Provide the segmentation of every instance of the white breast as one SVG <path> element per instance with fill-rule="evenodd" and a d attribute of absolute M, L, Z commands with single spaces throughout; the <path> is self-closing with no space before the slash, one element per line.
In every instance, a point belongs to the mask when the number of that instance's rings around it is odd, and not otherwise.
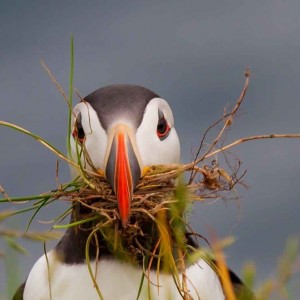
<path fill-rule="evenodd" d="M 86 265 L 77 264 L 71 265 L 63 264 L 56 260 L 54 250 L 47 254 L 49 268 L 44 254 L 35 264 L 28 277 L 24 292 L 24 300 L 96 300 L 101 299 L 98 295 L 94 286 Z M 122 263 L 118 261 L 110 259 L 101 259 L 97 265 L 97 282 L 102 294 L 104 300 L 132 300 L 137 299 L 138 292 L 141 282 L 143 271 L 126 263 Z M 188 268 L 186 272 L 187 278 L 187 287 L 191 296 L 195 299 L 208 300 L 218 300 L 225 299 L 219 279 L 214 272 L 205 261 L 199 260 L 197 263 Z M 141 294 L 138 299 L 142 300 L 149 299 L 155 300 L 160 299 L 183 299 L 177 289 L 172 275 L 160 274 L 158 277 L 156 271 L 150 271 L 150 281 L 145 276 Z M 95 262 L 94 262 L 90 265 L 95 272 Z"/>

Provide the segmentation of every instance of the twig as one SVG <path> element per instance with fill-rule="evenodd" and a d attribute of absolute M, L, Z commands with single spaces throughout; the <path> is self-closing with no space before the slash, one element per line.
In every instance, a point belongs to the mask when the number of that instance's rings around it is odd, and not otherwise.
<path fill-rule="evenodd" d="M 226 116 L 222 118 L 226 120 L 225 121 L 223 126 L 219 133 L 209 148 L 200 158 L 196 158 L 193 163 L 195 165 L 204 160 L 211 151 L 219 141 L 227 127 L 229 127 L 232 123 L 234 117 L 239 108 L 242 103 L 247 91 L 248 87 L 249 87 L 250 75 L 250 70 L 248 67 L 245 72 L 245 77 L 246 77 L 243 89 L 234 107 L 230 113 L 225 115 Z M 200 145 L 200 146 L 198 150 L 197 155 L 199 155 L 201 147 L 203 144 L 204 140 L 203 138 Z M 192 170 L 192 173 L 190 179 L 189 183 L 190 182 L 194 179 L 195 174 Z M 208 132 L 212 127 L 208 127 L 210 128 L 205 132 L 204 139 Z M 213 126 L 214 126 L 219 123 L 220 120 L 214 123 Z"/>
<path fill-rule="evenodd" d="M 3 187 L 0 185 L 0 193 L 3 194 L 4 197 L 10 202 L 11 202 L 11 198 L 9 196 L 5 191 Z"/>
<path fill-rule="evenodd" d="M 61 86 L 58 82 L 53 74 L 49 68 L 42 59 L 40 62 L 41 63 L 43 67 L 46 71 L 51 80 L 55 85 L 58 90 L 61 94 L 65 100 L 67 104 L 69 109 L 72 111 L 72 107 L 71 107 L 69 102 L 69 98 Z"/>
<path fill-rule="evenodd" d="M 232 143 L 225 146 L 206 155 L 205 159 L 215 155 L 221 152 L 233 147 L 245 142 L 256 140 L 264 139 L 283 138 L 300 138 L 300 134 L 267 134 L 265 135 L 258 135 L 242 138 L 233 142 Z"/>

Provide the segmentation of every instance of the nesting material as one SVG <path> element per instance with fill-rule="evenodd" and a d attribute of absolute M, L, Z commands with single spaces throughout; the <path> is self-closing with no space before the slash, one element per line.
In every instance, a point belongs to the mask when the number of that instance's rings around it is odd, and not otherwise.
<path fill-rule="evenodd" d="M 188 251 L 187 234 L 197 236 L 187 224 L 186 213 L 191 203 L 196 200 L 201 201 L 207 198 L 213 198 L 220 197 L 219 192 L 231 190 L 234 186 L 234 182 L 229 175 L 214 162 L 211 167 L 207 166 L 203 168 L 195 167 L 193 163 L 186 165 L 154 166 L 150 167 L 145 175 L 139 182 L 135 190 L 131 201 L 129 221 L 125 229 L 121 226 L 117 200 L 111 188 L 102 176 L 93 176 L 79 182 L 74 190 L 57 191 L 55 198 L 66 199 L 85 208 L 80 217 L 79 230 L 81 224 L 86 223 L 92 224 L 90 229 L 93 235 L 100 233 L 105 239 L 105 243 L 109 244 L 112 251 L 122 259 L 140 263 L 146 259 L 163 258 L 162 251 L 168 256 L 168 265 L 178 268 L 178 264 L 180 255 L 170 248 L 171 243 L 176 248 L 181 250 L 185 256 Z M 190 179 L 188 183 L 184 183 L 191 174 L 191 170 L 197 175 Z M 76 221 L 71 225 L 77 225 Z"/>
<path fill-rule="evenodd" d="M 108 236 L 108 240 L 112 240 L 112 246 L 115 251 L 125 241 L 124 249 L 129 248 L 133 258 L 136 253 L 149 251 L 153 254 L 154 249 L 145 247 L 141 241 L 152 235 L 162 243 L 170 240 L 185 244 L 183 233 L 188 226 L 186 219 L 186 213 L 190 203 L 197 200 L 202 201 L 206 199 L 224 199 L 233 189 L 243 175 L 237 175 L 239 170 L 239 162 L 232 167 L 225 158 L 225 167 L 220 167 L 215 158 L 218 153 L 223 153 L 231 147 L 243 142 L 243 139 L 224 146 L 225 137 L 244 98 L 249 82 L 250 73 L 248 69 L 245 74 L 246 78 L 243 90 L 231 111 L 224 110 L 223 116 L 205 131 L 194 161 L 186 165 L 152 166 L 136 186 L 131 202 L 129 220 L 126 228 L 119 227 L 120 220 L 117 200 L 110 187 L 106 182 L 104 178 L 96 174 L 91 174 L 65 156 L 45 140 L 23 128 L 16 125 L 1 121 L 0 124 L 12 128 L 32 137 L 49 149 L 59 157 L 80 170 L 81 175 L 79 179 L 63 186 L 57 190 L 41 195 L 29 197 L 36 201 L 32 209 L 37 211 L 47 204 L 57 199 L 65 199 L 82 208 L 78 219 L 65 227 L 80 226 L 85 223 L 91 224 L 92 235 L 97 231 L 101 231 L 103 236 Z M 212 142 L 207 142 L 209 135 L 218 131 Z M 67 213 L 55 218 L 58 223 Z M 63 93 L 64 98 L 68 101 L 67 96 Z M 16 201 L 27 200 L 27 199 L 23 198 Z"/>
<path fill-rule="evenodd" d="M 189 227 L 186 219 L 186 215 L 190 203 L 197 200 L 202 201 L 206 199 L 224 199 L 227 193 L 231 191 L 242 176 L 238 177 L 240 163 L 233 167 L 226 158 L 227 168 L 221 168 L 215 158 L 217 153 L 223 153 L 224 147 L 224 137 L 232 124 L 234 117 L 242 102 L 248 87 L 250 73 L 247 69 L 245 74 L 246 78 L 244 87 L 241 94 L 230 113 L 225 111 L 223 117 L 207 129 L 201 142 L 194 161 L 186 165 L 150 166 L 145 174 L 136 187 L 131 200 L 129 220 L 125 229 L 120 226 L 120 219 L 117 200 L 110 186 L 106 183 L 105 179 L 97 174 L 91 174 L 80 168 L 82 182 L 77 185 L 76 189 L 58 191 L 55 198 L 65 198 L 85 208 L 81 210 L 81 215 L 70 226 L 86 223 L 91 224 L 91 239 L 94 235 L 95 243 L 99 243 L 98 238 L 99 233 L 112 250 L 123 258 L 139 262 L 147 257 L 150 261 L 158 256 L 158 261 L 165 254 L 169 257 L 166 261 L 173 261 L 170 265 L 177 266 L 177 260 L 186 255 L 189 246 L 187 234 L 198 236 L 191 229 L 186 232 Z M 207 144 L 206 140 L 209 134 L 215 131 L 215 129 L 222 125 L 218 133 L 212 143 Z M 177 249 L 181 254 L 173 252 Z"/>

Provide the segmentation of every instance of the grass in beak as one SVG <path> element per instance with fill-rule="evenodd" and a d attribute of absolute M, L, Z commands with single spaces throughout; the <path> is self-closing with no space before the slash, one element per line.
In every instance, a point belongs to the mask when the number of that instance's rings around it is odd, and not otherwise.
<path fill-rule="evenodd" d="M 44 194 L 25 197 L 8 197 L 2 188 L 1 191 L 4 196 L 0 200 L 0 204 L 10 202 L 20 206 L 24 201 L 31 206 L 17 210 L 0 213 L 0 221 L 11 216 L 33 210 L 34 212 L 28 223 L 25 233 L 20 234 L 12 231 L 0 231 L 0 236 L 17 237 L 44 240 L 51 238 L 55 235 L 53 232 L 30 235 L 29 228 L 39 211 L 54 201 L 69 201 L 73 208 L 83 207 L 89 212 L 81 215 L 79 219 L 67 225 L 59 224 L 71 213 L 70 208 L 52 220 L 54 229 L 68 229 L 72 227 L 80 228 L 83 224 L 93 224 L 86 243 L 85 252 L 88 270 L 100 300 L 104 298 L 96 281 L 97 267 L 93 270 L 90 259 L 91 243 L 96 245 L 96 259 L 100 254 L 101 243 L 105 243 L 111 252 L 121 260 L 136 264 L 142 265 L 144 269 L 138 289 L 137 299 L 143 295 L 143 290 L 146 280 L 150 299 L 153 284 L 150 277 L 150 270 L 157 270 L 157 288 L 159 292 L 159 277 L 161 273 L 171 273 L 179 293 L 184 300 L 191 299 L 186 285 L 189 281 L 185 272 L 186 268 L 201 258 L 205 260 L 214 269 L 219 271 L 226 295 L 229 300 L 236 299 L 222 253 L 223 245 L 215 248 L 217 266 L 211 261 L 211 253 L 188 243 L 188 237 L 204 239 L 188 226 L 186 215 L 192 204 L 197 201 L 211 202 L 221 200 L 238 199 L 236 189 L 238 185 L 245 186 L 242 180 L 246 172 L 240 172 L 241 163 L 231 159 L 228 150 L 242 143 L 258 139 L 283 138 L 299 138 L 300 134 L 274 134 L 245 137 L 226 145 L 225 138 L 244 99 L 250 81 L 250 70 L 245 71 L 245 83 L 240 96 L 230 111 L 224 110 L 223 116 L 209 127 L 204 134 L 194 160 L 186 164 L 155 166 L 148 166 L 135 190 L 131 204 L 131 212 L 127 228 L 120 227 L 120 218 L 116 196 L 103 177 L 94 169 L 90 171 L 85 168 L 92 165 L 85 147 L 76 143 L 76 159 L 71 159 L 71 149 L 70 138 L 72 131 L 73 81 L 74 77 L 74 41 L 71 35 L 70 46 L 69 96 L 64 92 L 47 66 L 42 61 L 42 64 L 67 103 L 69 109 L 68 118 L 67 156 L 41 137 L 19 126 L 0 120 L 0 126 L 5 126 L 29 136 L 39 142 L 58 157 L 76 169 L 79 175 L 76 179 Z M 278 286 L 284 285 L 291 273 L 291 265 L 295 258 L 295 248 L 292 243 L 288 257 L 279 268 Z M 270 295 L 275 288 L 269 284 L 261 290 L 261 300 Z M 211 143 L 207 139 L 210 134 L 215 135 Z M 253 279 L 248 274 L 248 282 L 253 283 Z M 219 163 L 216 159 L 218 155 L 223 157 Z M 184 175 L 190 179 L 184 183 Z M 51 288 L 49 283 L 49 292 L 51 297 Z M 226 246 L 231 241 L 225 241 Z M 283 287 L 280 291 L 285 294 Z"/>

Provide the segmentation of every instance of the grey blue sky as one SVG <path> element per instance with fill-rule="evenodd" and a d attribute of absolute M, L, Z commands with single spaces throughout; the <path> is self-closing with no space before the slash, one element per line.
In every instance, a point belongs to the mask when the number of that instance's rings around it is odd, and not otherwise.
<path fill-rule="evenodd" d="M 239 94 L 244 81 L 243 72 L 249 66 L 252 71 L 251 86 L 240 113 L 228 135 L 228 142 L 244 136 L 269 133 L 300 133 L 300 101 L 299 97 L 300 75 L 300 4 L 299 0 L 247 1 L 242 0 L 214 1 L 20 1 L 0 0 L 0 119 L 16 123 L 42 136 L 64 151 L 67 128 L 67 106 L 40 65 L 40 58 L 45 61 L 63 87 L 68 89 L 69 57 L 69 40 L 71 31 L 75 39 L 75 86 L 83 96 L 104 85 L 114 83 L 129 83 L 143 85 L 155 91 L 169 102 L 174 112 L 176 127 L 182 142 L 182 161 L 187 162 L 196 148 L 205 129 L 222 115 L 225 106 L 234 103 Z M 229 265 L 239 273 L 244 262 L 251 259 L 257 263 L 258 282 L 274 275 L 277 260 L 289 236 L 299 236 L 300 226 L 300 210 L 299 187 L 300 169 L 299 156 L 300 140 L 268 140 L 248 143 L 237 147 L 233 152 L 243 161 L 242 168 L 247 171 L 245 179 L 249 189 L 239 188 L 240 201 L 216 202 L 212 204 L 196 203 L 191 218 L 192 225 L 198 232 L 207 236 L 212 227 L 220 237 L 233 234 L 238 240 L 226 251 Z M 41 193 L 55 187 L 56 157 L 33 140 L 6 128 L 0 128 L 1 143 L 0 152 L 0 183 L 11 196 L 16 196 Z M 25 242 L 30 254 L 19 258 L 23 281 L 35 261 L 43 252 L 42 245 Z M 47 225 L 41 225 L 37 220 L 49 220 L 65 207 L 58 202 L 40 213 L 34 222 L 32 229 L 46 229 Z M 23 228 L 29 214 L 10 221 L 11 226 Z M 69 180 L 68 167 L 62 164 L 60 175 L 61 183 Z M 0 292 L 5 288 L 4 264 L 0 261 Z M 299 282 L 299 278 L 291 283 L 291 288 L 295 289 Z"/>

